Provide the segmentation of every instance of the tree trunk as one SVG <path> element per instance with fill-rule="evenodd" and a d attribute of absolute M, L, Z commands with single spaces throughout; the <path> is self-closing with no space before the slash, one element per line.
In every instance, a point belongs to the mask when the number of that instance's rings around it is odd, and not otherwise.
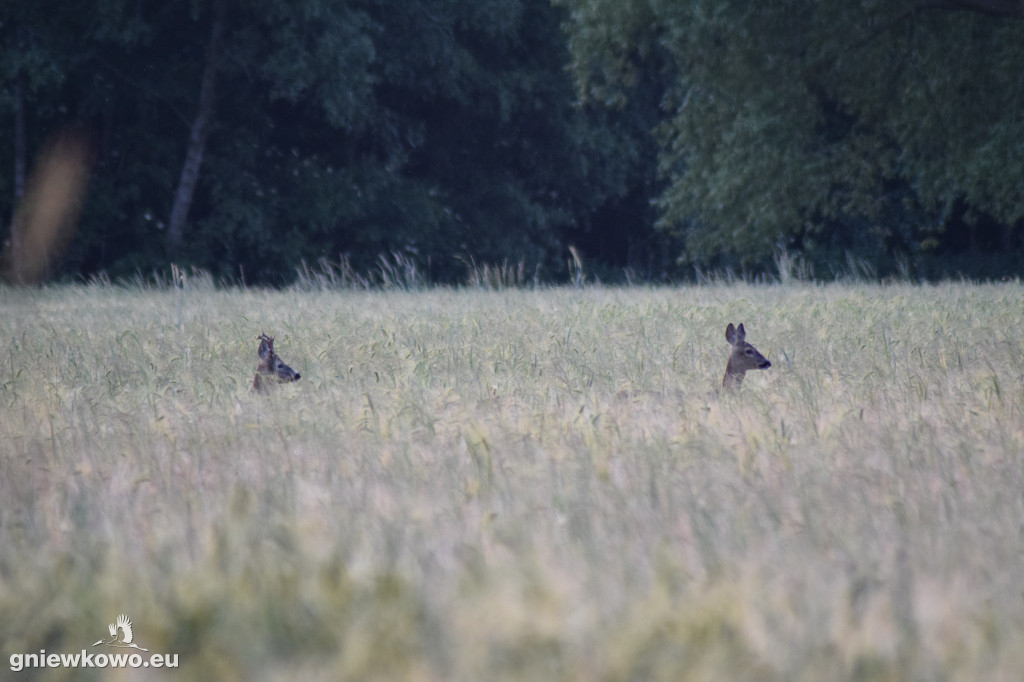
<path fill-rule="evenodd" d="M 23 76 L 19 74 L 15 80 L 13 90 L 14 104 L 14 197 L 9 224 L 10 229 L 6 249 L 6 256 L 9 265 L 20 260 L 22 248 L 21 239 L 21 233 L 15 223 L 25 188 L 27 161 L 27 147 L 24 104 Z"/>
<path fill-rule="evenodd" d="M 24 77 L 20 75 L 15 79 L 14 87 L 14 205 L 17 205 L 24 193 L 27 164 L 27 147 L 24 102 L 23 83 Z"/>
<path fill-rule="evenodd" d="M 213 113 L 215 98 L 215 85 L 224 21 L 224 1 L 218 0 L 214 4 L 209 42 L 206 53 L 206 59 L 202 76 L 197 111 L 190 129 L 188 148 L 170 214 L 167 236 L 167 252 L 172 256 L 180 250 L 184 235 L 184 229 L 198 180 L 209 126 Z"/>

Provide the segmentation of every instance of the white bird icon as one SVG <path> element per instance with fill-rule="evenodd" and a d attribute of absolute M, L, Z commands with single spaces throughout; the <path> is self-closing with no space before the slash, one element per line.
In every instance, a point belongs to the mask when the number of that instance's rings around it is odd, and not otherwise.
<path fill-rule="evenodd" d="M 123 614 L 118 616 L 116 623 L 108 625 L 108 630 L 111 636 L 111 640 L 107 642 L 100 640 L 92 646 L 95 646 L 101 643 L 105 643 L 109 646 L 128 647 L 136 648 L 142 651 L 148 652 L 148 650 L 144 649 L 133 643 L 132 623 L 127 615 Z M 121 630 L 122 638 L 118 640 L 118 630 Z"/>

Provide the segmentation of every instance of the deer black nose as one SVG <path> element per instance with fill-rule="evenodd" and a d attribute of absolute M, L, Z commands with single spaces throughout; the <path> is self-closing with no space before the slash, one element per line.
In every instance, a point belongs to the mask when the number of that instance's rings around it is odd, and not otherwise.
<path fill-rule="evenodd" d="M 297 373 L 295 373 L 295 375 L 294 380 L 298 380 L 301 378 L 301 374 Z"/>
<path fill-rule="evenodd" d="M 765 359 L 764 363 L 759 366 L 760 369 L 766 369 L 771 367 L 771 362 L 766 360 Z"/>

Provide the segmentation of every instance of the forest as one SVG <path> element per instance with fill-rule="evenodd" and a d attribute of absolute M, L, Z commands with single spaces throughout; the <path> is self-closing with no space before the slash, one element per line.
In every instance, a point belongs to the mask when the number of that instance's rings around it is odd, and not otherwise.
<path fill-rule="evenodd" d="M 474 267 L 508 266 L 532 282 L 565 282 L 582 268 L 600 282 L 685 281 L 706 272 L 771 273 L 783 257 L 813 278 L 830 279 L 852 270 L 878 277 L 1001 279 L 1024 276 L 1024 0 L 827 0 L 823 1 L 657 0 L 247 0 L 8 0 L 0 17 L 0 223 L 4 273 L 12 280 L 34 238 L 30 209 L 59 199 L 27 200 L 51 150 L 73 150 L 83 188 L 67 195 L 71 225 L 49 243 L 44 277 L 62 280 L 145 277 L 172 264 L 206 270 L 222 282 L 279 286 L 292 282 L 305 263 L 364 272 L 394 262 L 413 264 L 426 283 L 463 284 Z"/>

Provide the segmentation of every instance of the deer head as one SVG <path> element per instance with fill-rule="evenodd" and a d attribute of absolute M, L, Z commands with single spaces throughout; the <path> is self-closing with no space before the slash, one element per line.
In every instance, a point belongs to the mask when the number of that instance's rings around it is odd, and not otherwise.
<path fill-rule="evenodd" d="M 745 329 L 742 323 L 736 328 L 731 322 L 725 332 L 726 340 L 733 346 L 728 362 L 725 374 L 723 378 L 723 386 L 729 389 L 737 390 L 741 386 L 745 373 L 749 370 L 763 370 L 771 367 L 771 363 L 755 348 L 745 341 Z"/>
<path fill-rule="evenodd" d="M 269 391 L 271 380 L 281 383 L 296 381 L 301 378 L 301 375 L 283 362 L 274 350 L 274 338 L 261 333 L 258 351 L 259 361 L 252 388 L 254 392 L 265 393 Z"/>

